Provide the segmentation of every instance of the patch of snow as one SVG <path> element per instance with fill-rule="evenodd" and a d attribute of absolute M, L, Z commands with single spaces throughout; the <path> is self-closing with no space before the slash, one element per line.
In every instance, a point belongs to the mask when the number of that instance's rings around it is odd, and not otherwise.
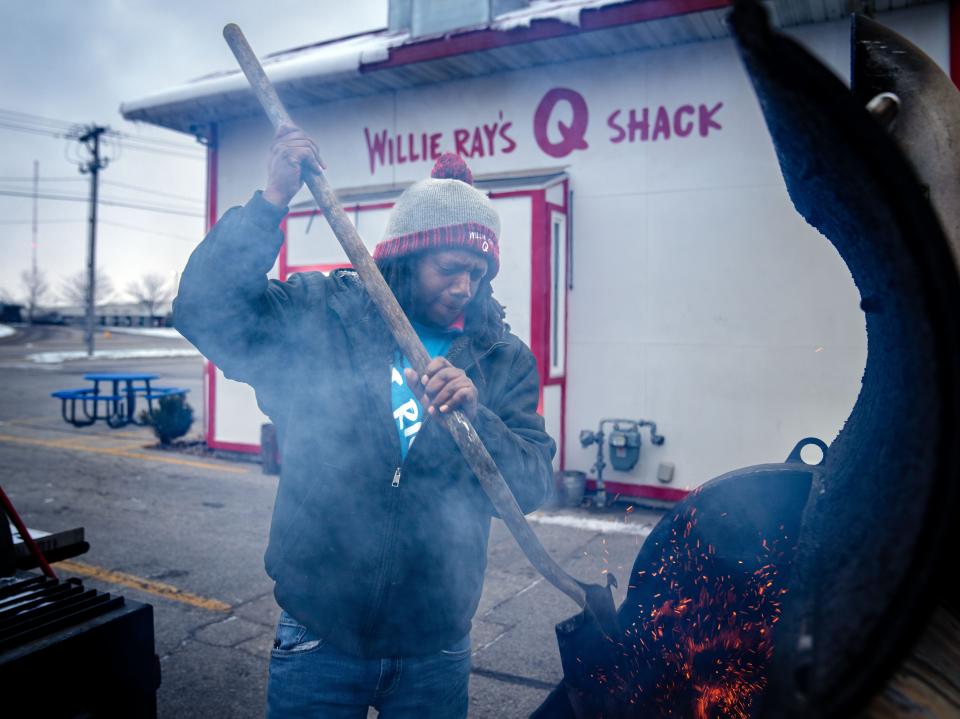
<path fill-rule="evenodd" d="M 187 357 L 197 357 L 201 354 L 195 349 L 141 349 L 137 350 L 96 350 L 92 359 L 83 351 L 42 352 L 27 355 L 27 359 L 40 364 L 50 364 L 89 359 L 98 360 L 149 359 Z"/>
<path fill-rule="evenodd" d="M 107 327 L 106 329 L 112 333 L 118 333 L 139 335 L 175 339 L 183 339 L 182 335 L 174 328 L 170 327 L 139 328 L 131 327 Z"/>
<path fill-rule="evenodd" d="M 653 528 L 652 524 L 635 524 L 617 521 L 591 518 L 560 514 L 545 514 L 538 511 L 526 516 L 529 522 L 538 524 L 562 526 L 582 530 L 598 532 L 605 534 L 625 534 L 645 537 L 649 535 Z"/>
<path fill-rule="evenodd" d="M 518 10 L 498 15 L 491 24 L 491 28 L 496 30 L 505 31 L 521 27 L 529 27 L 533 21 L 538 20 L 553 19 L 576 27 L 580 26 L 581 13 L 586 10 L 595 9 L 614 4 L 621 4 L 626 0 L 533 0 L 529 6 Z"/>
<path fill-rule="evenodd" d="M 391 49 L 422 41 L 427 37 L 412 38 L 409 32 L 390 32 L 384 29 L 338 40 L 274 53 L 260 59 L 266 73 L 273 84 L 295 82 L 304 78 L 324 77 L 328 78 L 357 76 L 362 65 L 387 60 Z M 249 84 L 239 69 L 233 68 L 209 74 L 185 83 L 120 104 L 120 114 L 125 116 L 166 106 L 232 93 L 249 92 Z M 551 19 L 579 27 L 583 11 L 624 3 L 629 0 L 533 0 L 528 7 L 496 16 L 488 25 L 457 29 L 444 34 L 456 34 L 485 27 L 498 31 L 530 26 L 533 21 Z"/>
<path fill-rule="evenodd" d="M 12 336 L 16 333 L 15 329 L 6 325 L 0 324 L 0 338 Z"/>
<path fill-rule="evenodd" d="M 269 58 L 263 58 L 263 68 L 273 84 L 281 84 L 307 77 L 334 76 L 340 75 L 349 76 L 357 74 L 361 64 L 388 59 L 390 48 L 404 44 L 409 38 L 409 33 L 391 34 L 381 31 L 339 41 L 275 54 Z M 180 103 L 214 95 L 249 91 L 249 83 L 239 69 L 232 69 L 145 96 L 137 100 L 121 104 L 120 113 L 124 116 L 142 110 L 164 105 Z"/>

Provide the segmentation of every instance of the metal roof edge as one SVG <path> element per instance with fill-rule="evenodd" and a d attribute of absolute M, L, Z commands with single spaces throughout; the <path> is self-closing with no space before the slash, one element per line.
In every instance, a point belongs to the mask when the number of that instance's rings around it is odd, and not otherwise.
<path fill-rule="evenodd" d="M 309 78 L 321 78 L 332 83 L 342 79 L 361 76 L 379 70 L 514 45 L 519 45 L 623 25 L 732 6 L 732 0 L 578 0 L 560 5 L 542 16 L 528 10 L 515 11 L 497 17 L 488 26 L 462 28 L 453 32 L 412 39 L 408 33 L 371 32 L 272 53 L 262 58 L 265 71 L 282 96 L 282 86 Z M 152 93 L 120 105 L 119 112 L 125 119 L 159 124 L 181 131 L 188 131 L 184 123 L 158 122 L 160 116 L 171 116 L 185 111 L 190 104 L 214 100 L 241 99 L 250 95 L 246 80 L 238 69 L 210 74 L 182 85 Z M 559 14 L 564 10 L 569 16 L 572 9 L 577 11 L 576 23 Z"/>

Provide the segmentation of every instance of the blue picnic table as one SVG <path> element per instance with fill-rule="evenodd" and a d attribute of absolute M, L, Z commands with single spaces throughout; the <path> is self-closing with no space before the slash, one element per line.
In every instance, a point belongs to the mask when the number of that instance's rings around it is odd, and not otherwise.
<path fill-rule="evenodd" d="M 61 400 L 61 412 L 64 420 L 76 427 L 89 426 L 102 418 L 112 429 L 130 424 L 143 425 L 136 415 L 138 398 L 144 399 L 148 411 L 153 411 L 153 401 L 172 395 L 185 395 L 189 390 L 184 388 L 151 386 L 152 381 L 159 379 L 159 375 L 146 373 L 114 372 L 101 372 L 85 374 L 83 378 L 94 383 L 89 387 L 56 391 L 50 395 Z"/>

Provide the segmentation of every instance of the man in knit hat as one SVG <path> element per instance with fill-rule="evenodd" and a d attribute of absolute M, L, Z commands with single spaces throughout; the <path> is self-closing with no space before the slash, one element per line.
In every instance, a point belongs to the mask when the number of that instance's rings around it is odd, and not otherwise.
<path fill-rule="evenodd" d="M 530 348 L 510 332 L 489 283 L 499 270 L 500 222 L 488 198 L 473 187 L 470 171 L 458 156 L 444 155 L 429 178 L 412 185 L 398 200 L 373 257 L 433 359 L 422 378 L 411 370 L 353 270 L 296 274 L 282 282 L 267 279 L 283 240 L 279 225 L 302 182 L 302 170 L 321 164 L 315 145 L 299 130 L 288 126 L 277 132 L 270 157 L 267 186 L 244 206 L 228 210 L 190 257 L 174 307 L 176 327 L 228 376 L 254 387 L 259 405 L 278 428 L 282 468 L 265 561 L 281 612 L 270 663 L 267 714 L 272 717 L 366 717 L 370 705 L 385 719 L 466 717 L 470 654 L 469 628 L 481 594 L 492 506 L 446 430 L 430 416 L 459 409 L 469 416 L 524 511 L 531 511 L 545 500 L 551 481 L 554 446 L 537 411 L 540 381 Z"/>

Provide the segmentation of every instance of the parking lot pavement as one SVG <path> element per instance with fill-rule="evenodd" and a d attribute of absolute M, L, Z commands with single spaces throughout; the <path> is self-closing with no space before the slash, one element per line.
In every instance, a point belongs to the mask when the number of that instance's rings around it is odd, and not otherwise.
<path fill-rule="evenodd" d="M 159 701 L 161 717 L 262 717 L 267 665 L 278 611 L 262 564 L 277 478 L 263 475 L 258 465 L 157 451 L 148 429 L 73 428 L 59 419 L 59 407 L 48 395 L 51 386 L 89 368 L 38 369 L 17 362 L 8 345 L 0 358 L 0 480 L 29 527 L 52 531 L 84 526 L 91 552 L 58 566 L 61 576 L 78 575 L 89 586 L 152 604 L 162 673 Z M 536 708 L 562 674 L 553 625 L 575 613 L 576 606 L 536 574 L 500 521 L 493 521 L 485 586 L 472 631 L 474 655 L 470 707 L 470 717 L 524 717 Z M 604 524 L 586 528 L 576 520 L 588 515 L 584 510 L 556 510 L 532 516 L 535 530 L 552 556 L 578 579 L 603 582 L 606 570 L 618 575 L 624 588 L 636 551 L 659 515 L 638 510 L 627 514 L 623 508 L 606 512 Z M 126 362 L 125 369 L 155 369 L 181 383 L 193 382 L 199 399 L 200 364 L 193 358 Z"/>

